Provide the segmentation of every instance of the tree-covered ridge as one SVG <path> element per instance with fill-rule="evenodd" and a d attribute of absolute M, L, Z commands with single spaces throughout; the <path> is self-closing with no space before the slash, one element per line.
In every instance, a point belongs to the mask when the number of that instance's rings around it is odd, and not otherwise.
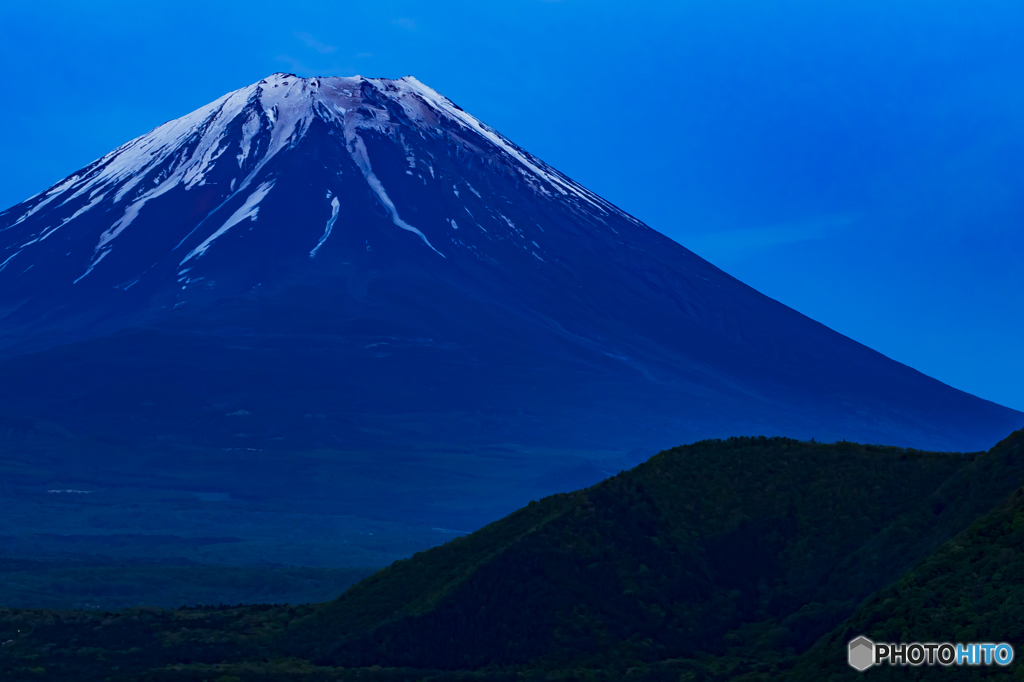
<path fill-rule="evenodd" d="M 843 560 L 894 519 L 918 505 L 970 460 L 958 456 L 843 443 L 826 445 L 775 438 L 738 438 L 725 441 L 707 441 L 662 452 L 646 463 L 584 491 L 546 498 L 472 535 L 396 563 L 348 591 L 325 609 L 325 627 L 318 627 L 314 651 L 300 653 L 325 663 L 348 666 L 383 665 L 462 669 L 533 662 L 555 667 L 583 661 L 602 666 L 618 661 L 648 661 L 720 650 L 726 632 L 746 622 L 783 619 L 815 600 L 826 605 L 808 616 L 808 635 L 798 626 L 791 645 L 801 648 L 854 609 L 855 600 L 883 583 L 867 581 L 860 591 L 836 601 L 817 594 L 816 588 Z"/>
<path fill-rule="evenodd" d="M 737 438 L 676 448 L 588 489 L 537 501 L 473 534 L 400 561 L 357 584 L 333 601 L 322 605 L 145 610 L 108 613 L 0 611 L 0 634 L 13 640 L 0 653 L 0 678 L 90 680 L 445 680 L 626 680 L 825 679 L 846 674 L 845 653 L 809 646 L 839 625 L 876 591 L 906 572 L 1024 483 L 1023 431 L 982 455 L 943 454 L 847 443 L 817 444 L 778 438 Z M 957 603 L 987 618 L 977 599 L 1012 618 L 1016 602 L 997 607 L 1002 591 L 975 596 L 954 581 L 947 584 L 950 594 L 969 593 Z M 995 542 L 993 566 L 1016 566 L 1005 550 L 1020 539 Z M 912 610 L 884 614 L 886 622 L 916 624 Z M 852 616 L 854 624 L 876 604 L 894 604 L 876 599 Z M 916 578 L 899 589 L 928 589 Z M 929 580 L 944 580 L 945 562 Z M 829 641 L 845 646 L 844 635 L 834 633 Z M 957 539 L 969 557 L 977 550 Z"/>
<path fill-rule="evenodd" d="M 1007 642 L 1015 647 L 1017 660 L 1008 668 L 953 668 L 946 674 L 960 679 L 1023 678 L 1024 674 L 1019 658 L 1024 653 L 1024 488 L 1018 488 L 1005 502 L 949 541 L 896 582 L 879 591 L 852 617 L 811 650 L 793 672 L 792 680 L 819 680 L 823 671 L 828 671 L 829 679 L 857 679 L 857 674 L 846 667 L 844 658 L 848 641 L 862 634 L 876 642 Z M 939 673 L 927 668 L 883 668 L 871 669 L 872 676 L 881 679 L 926 679 Z M 1013 442 L 1004 442 L 1003 447 L 1018 457 L 1024 458 L 1024 439 L 1019 432 Z"/>

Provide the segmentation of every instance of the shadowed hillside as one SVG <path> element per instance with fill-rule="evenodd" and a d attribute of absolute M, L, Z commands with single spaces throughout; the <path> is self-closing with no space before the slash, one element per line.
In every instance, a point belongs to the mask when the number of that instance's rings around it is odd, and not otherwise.
<path fill-rule="evenodd" d="M 721 649 L 725 632 L 747 621 L 782 620 L 812 601 L 825 604 L 813 617 L 823 624 L 843 618 L 853 607 L 852 600 L 881 585 L 869 581 L 838 599 L 820 589 L 855 551 L 899 516 L 913 509 L 966 463 L 959 457 L 846 444 L 818 445 L 782 439 L 733 439 L 704 442 L 663 452 L 637 468 L 584 491 L 551 497 L 529 506 L 471 536 L 395 564 L 362 583 L 326 608 L 324 634 L 313 656 L 322 662 L 349 667 L 374 664 L 455 669 L 537 662 L 556 666 L 579 660 L 606 666 L 620 660 L 653 660 Z M 466 643 L 456 648 L 444 645 L 454 638 Z M 798 629 L 792 644 L 804 644 Z"/>
<path fill-rule="evenodd" d="M 1019 651 L 1024 628 L 1021 617 L 1024 601 L 1024 488 L 1018 488 L 1005 502 L 952 539 L 896 582 L 875 594 L 861 609 L 805 656 L 789 679 L 807 681 L 822 679 L 823 673 L 831 679 L 857 679 L 858 673 L 846 667 L 845 660 L 847 642 L 863 634 L 876 642 L 1010 642 Z M 1008 667 L 956 668 L 947 672 L 946 677 L 961 679 L 986 679 L 999 676 L 1021 679 L 1020 663 Z M 869 670 L 873 679 L 886 680 L 927 679 L 937 673 L 927 669 L 883 666 Z M 1024 433 L 1019 432 L 1000 445 L 1018 458 L 1024 458 Z"/>

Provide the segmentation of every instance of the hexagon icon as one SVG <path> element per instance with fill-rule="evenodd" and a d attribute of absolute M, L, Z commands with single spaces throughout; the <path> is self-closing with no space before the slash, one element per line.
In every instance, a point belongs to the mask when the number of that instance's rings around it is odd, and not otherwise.
<path fill-rule="evenodd" d="M 874 643 L 865 637 L 861 636 L 849 642 L 848 649 L 848 659 L 849 665 L 859 671 L 863 671 L 873 665 L 874 649 Z"/>

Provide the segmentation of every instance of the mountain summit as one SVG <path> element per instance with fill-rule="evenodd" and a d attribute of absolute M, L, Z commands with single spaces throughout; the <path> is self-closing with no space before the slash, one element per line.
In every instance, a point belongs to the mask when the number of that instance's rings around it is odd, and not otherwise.
<path fill-rule="evenodd" d="M 474 458 L 483 444 L 515 451 L 517 447 L 643 452 L 702 438 L 749 434 L 885 443 L 941 450 L 982 450 L 1024 422 L 1024 415 L 956 390 L 876 353 L 753 290 L 556 171 L 416 79 L 304 78 L 278 73 L 133 140 L 0 216 L 0 409 L 59 423 L 74 433 L 115 433 L 129 443 L 178 442 L 217 451 L 338 448 L 379 453 L 428 445 L 471 454 L 458 475 L 483 476 L 491 465 Z M 565 476 L 599 477 L 613 465 L 588 464 L 583 457 L 566 463 Z"/>
<path fill-rule="evenodd" d="M 332 230 L 351 232 L 355 210 L 372 198 L 373 211 L 439 258 L 480 250 L 485 242 L 503 242 L 541 263 L 543 227 L 534 220 L 519 226 L 502 214 L 502 204 L 514 204 L 515 195 L 483 197 L 466 176 L 483 183 L 481 164 L 510 183 L 591 222 L 593 230 L 616 234 L 603 218 L 633 219 L 522 150 L 413 77 L 394 80 L 362 78 L 299 78 L 289 74 L 276 74 L 134 139 L 43 193 L 3 213 L 5 246 L 0 272 L 20 275 L 4 282 L 30 298 L 42 291 L 38 277 L 63 290 L 162 287 L 170 270 L 185 291 L 206 272 L 224 277 L 225 258 L 232 273 L 247 269 L 237 249 L 244 232 L 250 243 L 274 235 L 280 261 L 297 254 L 313 259 L 334 250 Z M 263 217 L 288 194 L 291 230 L 262 228 L 278 218 Z M 424 206 L 420 195 L 402 214 L 381 178 L 385 177 L 399 200 L 420 189 L 435 200 Z M 292 183 L 304 187 L 317 184 L 317 202 L 303 192 L 300 202 Z M 178 303 L 191 299 L 192 294 L 175 295 Z M 316 217 L 315 226 L 298 217 Z M 192 290 L 217 286 L 211 281 Z M 402 170 L 407 178 L 389 178 Z M 42 268 L 31 275 L 29 265 Z"/>

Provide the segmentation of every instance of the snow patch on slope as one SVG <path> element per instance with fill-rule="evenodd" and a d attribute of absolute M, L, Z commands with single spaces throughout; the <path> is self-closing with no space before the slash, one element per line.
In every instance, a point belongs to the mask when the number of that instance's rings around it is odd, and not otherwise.
<path fill-rule="evenodd" d="M 247 219 L 255 221 L 259 210 L 259 204 L 274 186 L 274 179 L 262 184 L 248 197 L 243 205 L 231 215 L 223 225 L 194 249 L 180 262 L 179 266 L 193 258 L 201 256 L 207 251 L 214 241 L 224 234 L 237 224 Z"/>
<path fill-rule="evenodd" d="M 451 120 L 461 124 L 484 138 L 497 148 L 512 158 L 536 176 L 564 195 L 571 195 L 584 200 L 603 213 L 607 213 L 610 207 L 605 201 L 588 190 L 550 170 L 541 168 L 524 152 L 497 132 L 464 111 L 442 95 L 410 75 L 398 80 L 435 110 L 442 113 Z"/>
<path fill-rule="evenodd" d="M 315 257 L 317 252 L 326 241 L 330 235 L 334 225 L 338 217 L 340 209 L 340 203 L 338 198 L 334 197 L 331 202 L 332 214 L 326 225 L 325 231 L 315 247 L 311 250 L 309 255 L 311 259 Z"/>
<path fill-rule="evenodd" d="M 401 219 L 394 204 L 388 195 L 383 185 L 374 173 L 372 168 L 364 141 L 355 131 L 355 125 L 346 126 L 346 135 L 350 154 L 362 172 L 368 184 L 389 212 L 395 225 L 403 229 L 418 235 L 426 245 L 439 255 L 446 257 L 442 253 L 432 246 L 427 238 L 420 230 Z"/>
<path fill-rule="evenodd" d="M 74 280 L 73 284 L 76 284 L 92 272 L 97 265 L 112 251 L 109 249 L 104 251 L 96 258 L 92 262 L 84 273 L 76 279 Z"/>
<path fill-rule="evenodd" d="M 243 166 L 244 162 L 248 157 L 254 136 L 259 132 L 261 125 L 259 117 L 255 112 L 250 112 L 242 126 L 242 139 L 240 143 L 240 151 L 237 157 L 239 168 Z"/>

